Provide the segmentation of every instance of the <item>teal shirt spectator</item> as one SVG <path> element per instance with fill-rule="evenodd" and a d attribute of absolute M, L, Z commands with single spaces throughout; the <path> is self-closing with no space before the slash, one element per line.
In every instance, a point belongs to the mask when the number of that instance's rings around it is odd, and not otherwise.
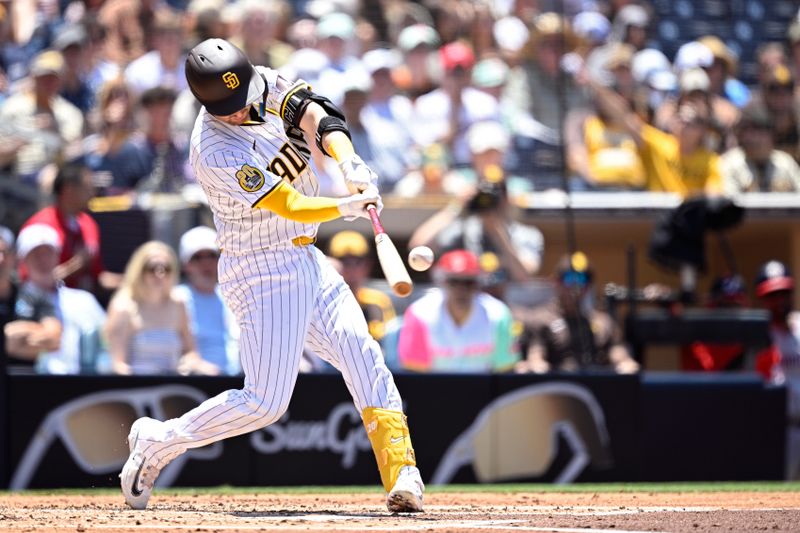
<path fill-rule="evenodd" d="M 234 317 L 225 305 L 218 287 L 213 293 L 202 293 L 187 284 L 181 284 L 176 289 L 178 295 L 185 301 L 190 319 L 190 324 L 196 343 L 198 352 L 203 359 L 218 366 L 224 374 L 235 375 L 242 373 L 238 350 L 239 329 Z"/>

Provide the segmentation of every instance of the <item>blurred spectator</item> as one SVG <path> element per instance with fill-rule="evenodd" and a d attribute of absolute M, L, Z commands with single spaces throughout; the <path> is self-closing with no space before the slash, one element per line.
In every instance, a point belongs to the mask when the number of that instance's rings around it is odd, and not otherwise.
<path fill-rule="evenodd" d="M 0 358 L 6 359 L 7 355 L 6 348 L 6 340 L 4 332 L 5 326 L 15 319 L 15 308 L 16 298 L 18 291 L 18 285 L 14 277 L 15 265 L 16 256 L 14 252 L 14 247 L 15 241 L 13 232 L 8 228 L 4 226 L 0 226 Z"/>
<path fill-rule="evenodd" d="M 679 77 L 679 86 L 680 92 L 677 99 L 668 98 L 658 109 L 654 121 L 656 126 L 665 131 L 669 131 L 678 109 L 684 104 L 689 103 L 701 110 L 704 115 L 708 116 L 708 127 L 704 145 L 709 149 L 718 153 L 736 145 L 733 130 L 739 116 L 738 110 L 731 102 L 720 96 L 712 94 L 710 80 L 704 69 L 697 67 L 681 70 Z"/>
<path fill-rule="evenodd" d="M 577 252 L 559 261 L 555 275 L 555 296 L 550 302 L 532 309 L 519 311 L 517 318 L 523 322 L 526 332 L 527 356 L 517 366 L 517 371 L 543 373 L 553 370 L 571 371 L 609 367 L 618 373 L 631 373 L 639 371 L 639 365 L 633 360 L 624 344 L 621 330 L 608 314 L 595 308 L 593 304 L 593 273 L 584 254 Z"/>
<path fill-rule="evenodd" d="M 710 81 L 710 90 L 711 94 L 723 97 L 739 108 L 744 107 L 750 99 L 750 92 L 746 85 L 736 78 L 738 67 L 738 61 L 732 50 L 717 36 L 709 35 L 697 40 L 713 53 L 713 62 L 705 68 Z"/>
<path fill-rule="evenodd" d="M 433 53 L 439 45 L 440 41 L 439 36 L 435 29 L 425 24 L 414 24 L 403 29 L 398 35 L 397 44 L 404 56 L 402 64 L 398 68 L 394 75 L 398 87 L 413 100 L 424 94 L 431 92 L 437 87 L 432 74 L 434 68 L 438 72 L 438 61 Z"/>
<path fill-rule="evenodd" d="M 327 64 L 319 74 L 318 93 L 326 96 L 336 103 L 341 103 L 343 95 L 343 88 L 349 75 L 356 70 L 362 69 L 359 58 L 354 55 L 353 45 L 355 33 L 355 22 L 352 17 L 344 13 L 332 13 L 320 18 L 316 28 L 318 41 L 317 48 L 327 57 Z"/>
<path fill-rule="evenodd" d="M 539 269 L 544 248 L 543 235 L 534 227 L 519 223 L 511 219 L 506 185 L 502 169 L 495 164 L 486 164 L 476 190 L 469 188 L 461 193 L 462 197 L 454 201 L 420 225 L 410 238 L 409 247 L 424 245 L 431 247 L 435 253 L 457 249 L 466 249 L 477 257 L 487 252 L 493 252 L 499 259 L 501 267 L 510 280 L 521 282 L 529 280 Z M 496 157 L 488 153 L 489 158 Z"/>
<path fill-rule="evenodd" d="M 765 87 L 768 83 L 768 79 L 775 67 L 782 65 L 788 65 L 788 58 L 786 54 L 784 46 L 780 43 L 776 42 L 767 42 L 758 46 L 756 50 L 756 59 L 758 83 L 759 87 Z"/>
<path fill-rule="evenodd" d="M 282 0 L 273 0 L 269 2 L 265 2 L 258 0 L 240 0 L 237 4 L 237 21 L 240 25 L 239 31 L 229 40 L 241 49 L 254 65 L 259 65 L 277 69 L 287 63 L 293 50 L 292 46 L 280 40 L 279 35 L 282 26 L 285 22 L 290 9 L 288 3 Z"/>
<path fill-rule="evenodd" d="M 800 16 L 797 16 L 790 25 L 787 32 L 787 39 L 789 47 L 789 53 L 791 60 L 793 70 L 796 77 L 800 74 Z"/>
<path fill-rule="evenodd" d="M 83 21 L 88 37 L 87 54 L 87 80 L 93 93 L 98 93 L 109 82 L 120 77 L 121 71 L 120 66 L 110 58 L 107 34 L 107 30 L 96 18 L 88 17 Z"/>
<path fill-rule="evenodd" d="M 221 373 L 235 375 L 241 372 L 238 348 L 239 333 L 238 326 L 233 315 L 224 303 L 218 283 L 218 265 L 220 252 L 216 244 L 216 232 L 208 226 L 199 226 L 186 231 L 180 238 L 179 256 L 187 281 L 176 288 L 176 295 L 186 303 L 191 331 L 195 339 L 200 357 L 220 369 Z"/>
<path fill-rule="evenodd" d="M 141 113 L 139 117 L 141 121 L 140 130 L 132 137 L 131 142 L 136 148 L 139 160 L 145 162 L 145 178 L 136 183 L 136 189 L 141 192 L 179 193 L 187 182 L 186 165 L 188 153 L 184 147 L 178 145 L 178 139 L 174 136 L 170 123 L 171 114 L 177 94 L 170 88 L 156 87 L 146 91 L 141 95 L 140 104 Z"/>
<path fill-rule="evenodd" d="M 444 74 L 441 87 L 419 97 L 415 102 L 414 119 L 412 125 L 412 133 L 417 144 L 422 147 L 436 143 L 442 143 L 451 155 L 451 164 L 456 167 L 469 165 L 470 161 L 469 149 L 466 140 L 466 132 L 471 125 L 479 121 L 488 120 L 500 120 L 498 102 L 491 96 L 470 86 L 471 78 L 471 70 L 475 62 L 475 57 L 470 47 L 459 40 L 441 47 L 439 55 Z"/>
<path fill-rule="evenodd" d="M 698 371 L 710 371 L 736 370 L 744 368 L 744 362 L 746 346 L 741 343 L 710 343 L 697 341 L 682 349 L 681 358 L 681 370 Z M 746 289 L 743 279 L 738 275 L 728 275 L 717 278 L 713 281 L 706 306 L 711 309 L 740 308 L 747 306 L 747 298 Z"/>
<path fill-rule="evenodd" d="M 594 49 L 605 44 L 611 33 L 611 23 L 603 14 L 596 11 L 583 11 L 574 17 L 572 24 L 573 30 L 578 38 L 581 40 L 581 55 L 587 57 Z"/>
<path fill-rule="evenodd" d="M 179 372 L 183 374 L 219 374 L 220 368 L 203 360 L 196 350 L 186 307 L 173 291 L 178 277 L 178 261 L 169 245 L 156 241 L 150 241 L 140 246 L 132 255 L 126 267 L 123 283 L 110 302 L 105 332 L 113 371 L 118 374 L 159 374 Z"/>
<path fill-rule="evenodd" d="M 761 266 L 755 280 L 755 292 L 762 307 L 768 310 L 771 316 L 771 327 L 772 347 L 760 354 L 756 362 L 757 369 L 772 383 L 787 386 L 788 414 L 787 470 L 786 479 L 800 479 L 800 313 L 793 311 L 794 280 L 785 264 L 772 260 Z"/>
<path fill-rule="evenodd" d="M 440 285 L 409 306 L 404 315 L 403 325 L 399 335 L 398 354 L 401 367 L 410 370 L 424 372 L 499 372 L 510 370 L 517 361 L 519 356 L 512 330 L 512 320 L 510 310 L 504 303 L 479 290 L 481 271 L 477 256 L 465 250 L 453 250 L 441 256 L 435 267 L 435 278 Z"/>
<path fill-rule="evenodd" d="M 356 298 L 368 324 L 370 333 L 376 340 L 381 341 L 384 335 L 386 323 L 395 318 L 395 312 L 390 297 L 378 290 L 366 286 L 373 265 L 367 240 L 359 233 L 352 231 L 340 231 L 332 237 L 329 247 L 329 255 L 341 263 L 340 272 L 344 280 L 349 286 Z"/>
<path fill-rule="evenodd" d="M 598 98 L 598 105 L 603 106 L 607 114 L 622 117 L 622 124 L 636 142 L 645 170 L 648 190 L 678 193 L 684 197 L 699 194 L 718 194 L 722 187 L 719 169 L 719 157 L 703 145 L 708 125 L 708 116 L 704 114 L 704 109 L 696 107 L 693 103 L 686 103 L 681 106 L 670 124 L 672 133 L 667 133 L 657 129 L 644 122 L 635 112 L 631 111 L 623 98 L 612 90 L 597 83 L 590 82 Z"/>
<path fill-rule="evenodd" d="M 38 174 L 47 165 L 57 161 L 69 144 L 80 140 L 84 123 L 81 111 L 59 95 L 64 67 L 64 57 L 57 51 L 46 51 L 36 57 L 31 66 L 32 86 L 13 95 L 5 101 L 0 112 L 0 167 L 11 161 L 14 175 L 27 184 L 37 184 Z"/>
<path fill-rule="evenodd" d="M 646 9 L 640 5 L 634 4 L 630 4 L 625 6 L 617 12 L 613 19 L 613 25 L 610 38 L 611 42 L 621 42 L 631 45 L 637 51 L 645 48 L 648 41 L 648 28 L 650 24 L 650 16 Z"/>
<path fill-rule="evenodd" d="M 85 138 L 83 142 L 84 160 L 93 173 L 93 181 L 102 195 L 115 195 L 127 193 L 133 190 L 138 182 L 148 175 L 152 164 L 131 140 L 133 132 L 133 112 L 134 106 L 133 97 L 123 79 L 118 78 L 103 86 L 97 98 L 98 102 L 94 117 L 96 133 Z"/>
<path fill-rule="evenodd" d="M 662 105 L 678 88 L 677 78 L 673 72 L 671 63 L 661 51 L 652 48 L 648 48 L 635 53 L 631 63 L 632 74 L 635 81 L 643 90 L 647 102 L 640 111 L 644 114 L 645 121 L 652 124 L 656 112 Z"/>
<path fill-rule="evenodd" d="M 17 253 L 29 274 L 29 279 L 21 285 L 15 306 L 16 320 L 6 325 L 5 329 L 9 354 L 35 361 L 36 370 L 41 373 L 64 374 L 76 374 L 82 372 L 94 372 L 102 349 L 99 333 L 105 320 L 105 313 L 95 298 L 87 291 L 65 287 L 54 275 L 59 259 L 59 234 L 51 227 L 42 223 L 24 227 L 17 238 Z"/>
<path fill-rule="evenodd" d="M 724 192 L 729 195 L 745 192 L 800 192 L 800 166 L 789 154 L 775 149 L 772 133 L 772 123 L 766 109 L 750 106 L 744 112 L 737 128 L 738 146 L 723 154 L 720 161 Z"/>
<path fill-rule="evenodd" d="M 184 35 L 182 22 L 180 16 L 168 10 L 162 10 L 157 13 L 152 32 L 153 50 L 148 52 L 132 61 L 125 70 L 125 79 L 132 91 L 136 94 L 140 94 L 150 89 L 161 87 L 170 89 L 177 92 L 188 87 L 184 72 L 184 59 L 182 47 Z"/>
<path fill-rule="evenodd" d="M 571 76 L 567 76 L 562 73 L 562 59 L 565 53 L 572 51 L 576 47 L 577 41 L 569 25 L 557 13 L 545 13 L 536 17 L 528 42 L 522 52 L 522 63 L 512 71 L 506 90 L 506 95 L 515 108 L 529 114 L 537 121 L 555 131 L 561 131 L 561 123 L 568 110 L 585 106 L 587 100 L 581 89 L 576 86 Z"/>
<path fill-rule="evenodd" d="M 104 271 L 100 249 L 100 234 L 98 225 L 87 212 L 88 203 L 95 193 L 91 173 L 81 160 L 61 166 L 53 183 L 54 200 L 52 204 L 39 211 L 26 221 L 23 227 L 43 224 L 54 229 L 58 237 L 59 261 L 52 274 L 69 287 L 95 292 L 102 288 L 110 289 L 115 288 L 118 282 L 118 275 Z M 22 264 L 20 270 L 21 277 L 26 280 L 29 274 Z"/>
<path fill-rule="evenodd" d="M 75 24 L 62 26 L 56 34 L 52 47 L 63 55 L 65 67 L 62 74 L 61 95 L 85 114 L 93 107 L 95 95 L 88 81 L 88 35 L 82 25 Z"/>
<path fill-rule="evenodd" d="M 126 65 L 140 57 L 148 50 L 145 40 L 145 31 L 143 27 L 144 3 L 136 0 L 105 0 L 100 4 L 96 15 L 97 19 L 106 31 L 106 54 L 108 59 L 117 65 Z"/>
<path fill-rule="evenodd" d="M 406 198 L 412 198 L 420 196 L 434 196 L 441 195 L 456 196 L 463 192 L 462 186 L 463 182 L 457 174 L 449 170 L 448 155 L 442 144 L 431 144 L 421 150 L 419 168 L 412 170 L 397 182 L 392 194 Z"/>
<path fill-rule="evenodd" d="M 771 121 L 775 148 L 786 152 L 793 156 L 796 160 L 800 160 L 800 103 L 794 98 L 795 86 L 795 78 L 786 64 L 778 64 L 766 70 L 760 88 L 753 96 L 750 106 L 767 108 Z"/>
<path fill-rule="evenodd" d="M 565 128 L 566 132 L 567 158 L 569 167 L 592 188 L 608 189 L 613 190 L 631 188 L 640 189 L 645 187 L 646 181 L 644 166 L 634 139 L 625 128 L 620 117 L 607 112 L 603 106 L 598 106 L 595 110 L 580 109 L 571 111 L 567 118 Z M 613 90 L 623 97 L 631 110 L 634 106 L 634 81 L 631 70 L 631 64 L 633 57 L 633 48 L 629 45 L 617 44 L 607 58 L 603 68 L 614 76 Z"/>
<path fill-rule="evenodd" d="M 360 119 L 369 137 L 373 156 L 371 167 L 375 170 L 379 177 L 382 190 L 390 190 L 403 176 L 410 165 L 413 141 L 409 132 L 411 125 L 413 106 L 407 97 L 398 93 L 392 75 L 403 59 L 396 50 L 376 49 L 364 54 L 362 61 L 372 80 L 372 85 L 366 104 L 360 114 Z"/>

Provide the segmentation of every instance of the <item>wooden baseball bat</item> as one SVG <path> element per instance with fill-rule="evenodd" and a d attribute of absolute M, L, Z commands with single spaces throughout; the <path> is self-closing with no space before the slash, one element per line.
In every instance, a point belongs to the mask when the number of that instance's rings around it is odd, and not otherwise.
<path fill-rule="evenodd" d="M 379 217 L 376 206 L 368 204 L 367 208 L 375 235 L 376 250 L 382 270 L 387 281 L 396 295 L 402 297 L 406 297 L 412 292 L 413 284 L 404 263 L 391 239 L 384 229 Z"/>

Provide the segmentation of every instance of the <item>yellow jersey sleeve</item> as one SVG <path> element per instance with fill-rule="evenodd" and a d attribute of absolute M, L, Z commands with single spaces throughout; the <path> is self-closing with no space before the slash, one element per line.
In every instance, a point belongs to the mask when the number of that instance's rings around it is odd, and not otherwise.
<path fill-rule="evenodd" d="M 286 182 L 281 181 L 255 203 L 254 207 L 271 211 L 287 219 L 303 223 L 320 223 L 340 218 L 337 199 L 326 197 L 311 197 L 303 195 Z"/>

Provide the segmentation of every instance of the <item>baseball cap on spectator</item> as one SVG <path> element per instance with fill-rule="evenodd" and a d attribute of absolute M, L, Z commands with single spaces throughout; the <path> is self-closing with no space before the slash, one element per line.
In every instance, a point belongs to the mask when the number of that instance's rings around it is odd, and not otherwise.
<path fill-rule="evenodd" d="M 396 50 L 386 49 L 374 49 L 365 53 L 362 58 L 362 63 L 370 75 L 381 70 L 392 70 L 402 63 L 402 58 Z"/>
<path fill-rule="evenodd" d="M 398 46 L 405 51 L 410 51 L 415 49 L 420 46 L 424 46 L 434 48 L 438 46 L 440 42 L 439 36 L 434 28 L 425 24 L 414 24 L 403 29 L 398 36 Z"/>
<path fill-rule="evenodd" d="M 72 46 L 81 46 L 88 41 L 88 34 L 82 25 L 78 24 L 69 24 L 62 27 L 56 34 L 52 44 L 53 48 L 59 51 L 63 51 Z"/>
<path fill-rule="evenodd" d="M 461 278 L 462 279 L 474 279 L 480 276 L 482 272 L 479 260 L 472 252 L 462 249 L 449 251 L 443 254 L 439 259 L 436 265 L 436 271 L 439 276 L 445 279 Z"/>
<path fill-rule="evenodd" d="M 59 236 L 54 228 L 45 224 L 35 224 L 24 227 L 20 232 L 17 239 L 17 253 L 20 259 L 24 259 L 31 251 L 41 246 L 49 246 L 60 253 L 61 249 L 61 244 Z"/>
<path fill-rule="evenodd" d="M 719 38 L 713 35 L 708 35 L 698 39 L 699 42 L 707 47 L 711 51 L 714 58 L 722 61 L 725 65 L 728 74 L 733 75 L 735 74 L 738 68 L 737 58 L 732 50 Z"/>
<path fill-rule="evenodd" d="M 576 45 L 576 37 L 570 24 L 560 15 L 554 12 L 546 12 L 539 15 L 534 19 L 530 36 L 527 46 L 529 51 L 535 53 L 540 42 L 544 39 L 552 37 L 559 37 L 563 35 L 563 40 L 565 51 L 570 51 L 574 49 Z"/>
<path fill-rule="evenodd" d="M 614 18 L 613 24 L 615 33 L 620 39 L 624 36 L 623 31 L 631 26 L 642 28 L 648 28 L 650 21 L 650 17 L 646 9 L 639 5 L 634 4 L 630 4 L 621 9 Z"/>
<path fill-rule="evenodd" d="M 455 41 L 440 47 L 439 54 L 442 66 L 446 71 L 450 71 L 460 67 L 464 69 L 470 69 L 475 63 L 475 57 L 471 47 L 460 41 Z"/>
<path fill-rule="evenodd" d="M 686 94 L 696 91 L 708 92 L 710 88 L 710 79 L 704 70 L 699 68 L 693 68 L 682 72 L 680 76 L 680 91 Z"/>
<path fill-rule="evenodd" d="M 319 39 L 336 38 L 344 40 L 349 40 L 354 36 L 355 30 L 355 23 L 352 17 L 344 13 L 337 12 L 325 15 L 319 21 L 317 25 L 317 35 Z"/>
<path fill-rule="evenodd" d="M 306 13 L 312 17 L 319 19 L 331 13 L 342 12 L 352 14 L 356 12 L 358 8 L 358 0 L 312 0 L 306 3 L 304 9 Z"/>
<path fill-rule="evenodd" d="M 786 265 L 781 262 L 772 260 L 761 266 L 756 277 L 755 286 L 757 296 L 762 297 L 774 292 L 782 291 L 793 290 L 794 286 L 793 279 Z"/>
<path fill-rule="evenodd" d="M 512 16 L 508 16 L 499 19 L 494 23 L 493 30 L 493 35 L 500 49 L 507 52 L 514 53 L 522 49 L 529 38 L 529 31 L 527 26 L 518 17 Z"/>
<path fill-rule="evenodd" d="M 341 86 L 342 95 L 352 91 L 363 92 L 369 92 L 373 85 L 371 75 L 364 69 L 359 67 L 348 69 L 344 74 Z"/>
<path fill-rule="evenodd" d="M 472 82 L 475 87 L 484 88 L 492 88 L 501 86 L 507 81 L 510 71 L 508 65 L 502 60 L 498 58 L 487 58 L 477 62 L 474 66 L 472 73 Z"/>
<path fill-rule="evenodd" d="M 39 53 L 34 59 L 31 66 L 30 74 L 35 77 L 52 74 L 59 75 L 62 73 L 64 66 L 64 60 L 62 55 L 59 51 L 49 50 Z"/>
<path fill-rule="evenodd" d="M 13 248 L 15 242 L 14 233 L 8 228 L 4 226 L 0 226 L 0 239 L 7 244 L 8 248 Z"/>
<path fill-rule="evenodd" d="M 357 232 L 349 230 L 337 232 L 332 238 L 329 245 L 329 255 L 340 259 L 347 256 L 362 257 L 366 256 L 369 252 L 369 246 L 365 237 L 361 234 Z"/>
<path fill-rule="evenodd" d="M 681 46 L 677 51 L 674 62 L 674 67 L 677 72 L 681 72 L 688 69 L 697 68 L 702 68 L 711 66 L 714 60 L 713 52 L 703 43 L 696 41 L 691 41 Z"/>
<path fill-rule="evenodd" d="M 633 77 L 639 83 L 650 83 L 650 76 L 656 72 L 671 71 L 672 66 L 669 60 L 661 51 L 651 48 L 646 48 L 635 53 L 631 64 Z"/>
<path fill-rule="evenodd" d="M 497 150 L 503 152 L 507 150 L 510 142 L 509 134 L 505 128 L 499 122 L 493 121 L 483 121 L 474 123 L 467 131 L 466 138 L 470 152 L 474 154 L 484 153 L 490 150 Z"/>
<path fill-rule="evenodd" d="M 600 44 L 605 42 L 609 37 L 611 30 L 611 22 L 602 14 L 595 11 L 585 11 L 576 15 L 572 22 L 573 29 L 577 36 L 584 40 L 593 44 Z"/>
<path fill-rule="evenodd" d="M 212 228 L 205 226 L 197 226 L 187 231 L 181 236 L 179 244 L 179 257 L 182 263 L 188 263 L 196 253 L 203 251 L 211 251 L 219 254 L 219 249 L 216 243 L 216 233 Z"/>

